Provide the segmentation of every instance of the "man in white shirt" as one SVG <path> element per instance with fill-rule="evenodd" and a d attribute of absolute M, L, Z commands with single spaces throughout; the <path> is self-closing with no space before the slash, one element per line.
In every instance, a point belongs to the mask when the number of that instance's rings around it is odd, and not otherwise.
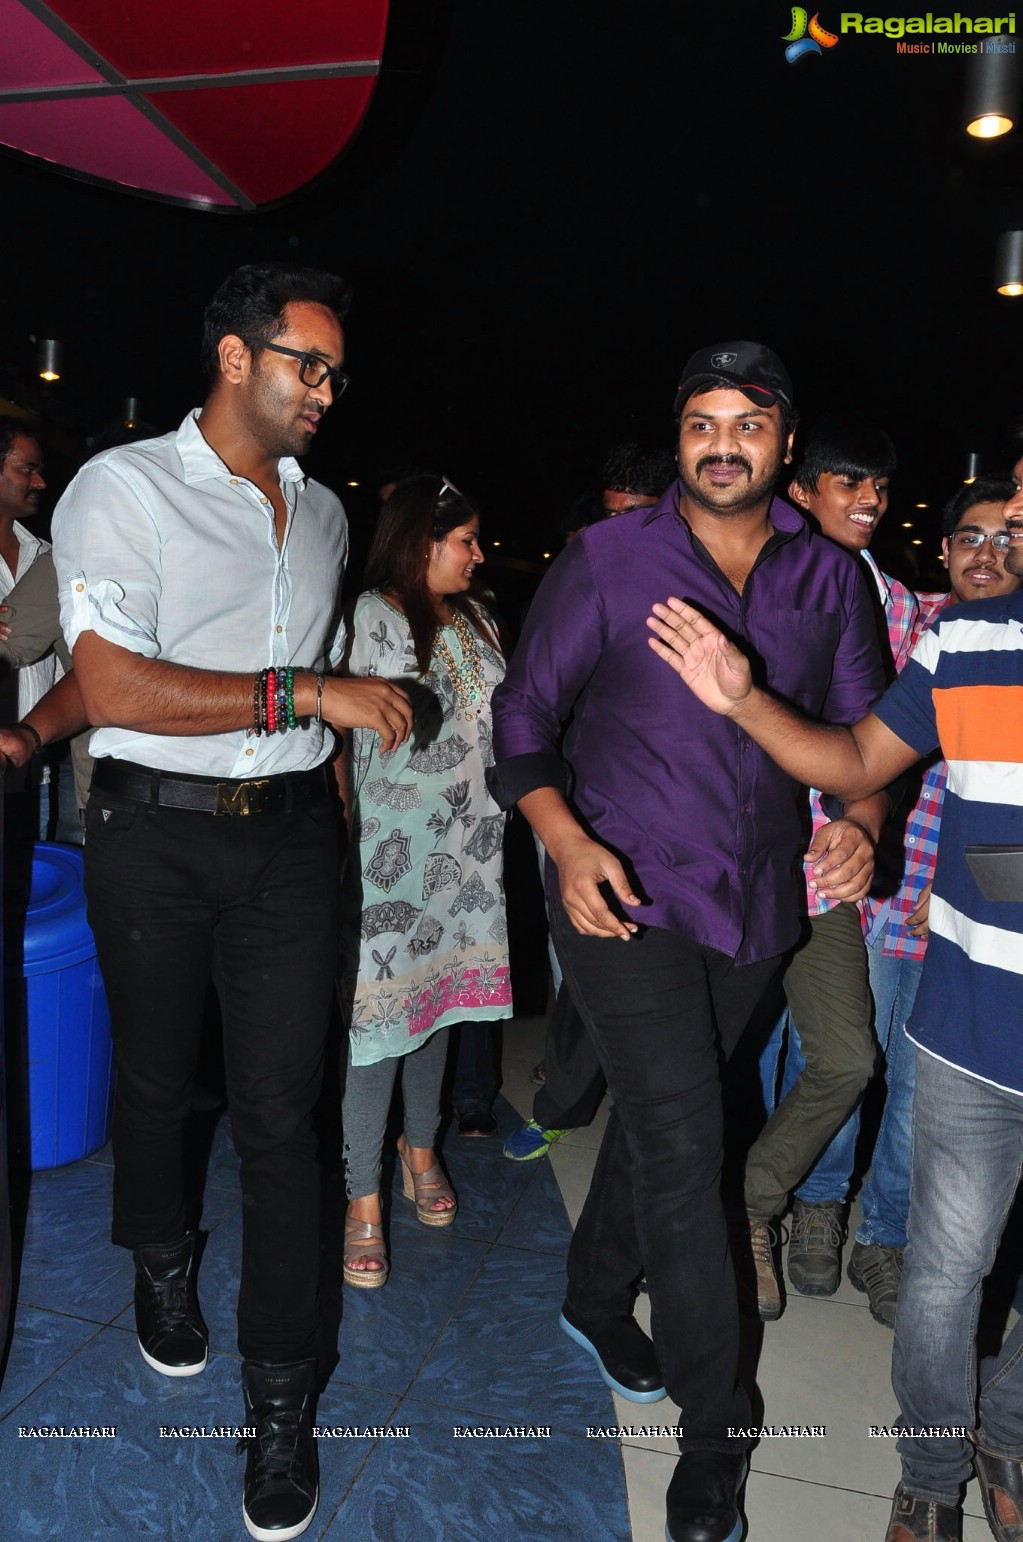
<path fill-rule="evenodd" d="M 412 718 L 406 696 L 384 680 L 345 681 L 324 673 L 341 655 L 340 591 L 348 540 L 344 511 L 333 493 L 306 479 L 293 457 L 308 450 L 326 410 L 348 382 L 341 365 L 348 289 L 334 274 L 251 264 L 227 278 L 205 310 L 203 349 L 211 387 L 204 405 L 171 434 L 105 452 L 84 466 L 59 503 L 54 520 L 54 554 L 64 627 L 96 765 L 86 820 L 86 888 L 111 1014 L 118 1077 L 114 1122 L 114 1240 L 135 1253 L 137 1338 L 146 1364 L 168 1376 L 193 1375 L 206 1366 L 207 1336 L 194 1288 L 195 1239 L 185 1215 L 183 1150 L 206 986 L 212 977 L 221 998 L 228 1097 L 244 1201 L 238 1336 L 249 1438 L 242 1513 L 250 1534 L 267 1542 L 300 1535 L 316 1511 L 319 1478 L 308 1408 L 316 1383 L 319 1185 L 310 1117 L 321 1085 L 337 933 L 337 796 L 325 726 L 375 728 L 387 749 L 405 741 Z"/>

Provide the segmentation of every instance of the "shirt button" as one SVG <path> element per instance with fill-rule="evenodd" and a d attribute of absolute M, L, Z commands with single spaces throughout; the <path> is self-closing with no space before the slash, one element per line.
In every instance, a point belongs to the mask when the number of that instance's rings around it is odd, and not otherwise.
<path fill-rule="evenodd" d="M 283 628 L 279 623 L 275 628 L 276 633 L 280 634 L 283 630 Z"/>
<path fill-rule="evenodd" d="M 239 479 L 233 476 L 230 480 L 230 485 L 237 487 Z"/>
<path fill-rule="evenodd" d="M 83 584 L 79 583 L 75 585 L 76 592 L 83 592 L 85 587 Z"/>
<path fill-rule="evenodd" d="M 247 756 L 251 756 L 254 754 L 254 750 L 252 747 L 248 747 L 245 752 Z"/>
<path fill-rule="evenodd" d="M 261 500 L 262 505 L 267 506 L 270 501 L 267 497 L 263 496 Z"/>

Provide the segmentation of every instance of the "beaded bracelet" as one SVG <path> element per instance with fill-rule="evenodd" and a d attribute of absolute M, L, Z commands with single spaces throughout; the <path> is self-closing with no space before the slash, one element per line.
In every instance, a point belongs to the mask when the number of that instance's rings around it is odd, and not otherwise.
<path fill-rule="evenodd" d="M 35 747 L 33 754 L 42 753 L 43 745 L 40 734 L 33 725 L 25 721 L 21 721 L 15 725 L 16 728 L 25 730 L 30 734 L 35 741 Z"/>
<path fill-rule="evenodd" d="M 266 706 L 266 731 L 271 734 L 277 731 L 276 710 L 276 670 L 270 667 L 266 672 L 267 683 Z"/>
<path fill-rule="evenodd" d="M 294 668 L 289 666 L 282 668 L 268 667 L 255 675 L 253 690 L 253 734 L 257 736 L 297 728 L 298 722 L 294 704 Z M 323 677 L 318 675 L 317 720 L 320 716 Z"/>
<path fill-rule="evenodd" d="M 289 667 L 286 672 L 286 690 L 285 694 L 287 727 L 294 730 L 298 725 L 294 704 L 294 669 Z"/>

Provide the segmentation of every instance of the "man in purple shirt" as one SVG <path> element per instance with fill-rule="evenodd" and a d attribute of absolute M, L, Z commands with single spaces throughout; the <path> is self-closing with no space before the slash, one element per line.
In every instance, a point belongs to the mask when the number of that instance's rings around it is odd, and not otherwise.
<path fill-rule="evenodd" d="M 672 1542 L 732 1542 L 741 1532 L 737 1496 L 745 1470 L 749 1401 L 737 1381 L 738 1310 L 720 1189 L 722 1152 L 721 1059 L 730 1053 L 779 960 L 798 938 L 806 793 L 725 719 L 666 690 L 644 632 L 650 597 L 668 582 L 745 640 L 773 688 L 815 716 L 850 724 L 878 698 L 884 682 L 869 596 L 850 556 L 818 536 L 771 491 L 792 444 L 792 387 L 781 360 L 759 343 L 733 342 L 702 350 L 687 362 L 676 399 L 679 477 L 656 506 L 592 526 L 566 548 L 541 586 L 505 682 L 495 694 L 495 789 L 504 803 L 518 800 L 548 853 L 547 878 L 553 933 L 567 981 L 599 1053 L 615 1103 L 570 1252 L 562 1326 L 595 1360 L 607 1383 L 633 1401 L 653 1401 L 667 1392 L 684 1411 L 684 1449 L 668 1492 L 668 1535 Z M 818 832 L 810 849 L 821 891 L 853 900 L 863 892 L 873 866 L 871 837 L 849 817 Z M 645 1268 L 650 1296 L 653 1346 L 632 1317 L 637 1280 Z"/>

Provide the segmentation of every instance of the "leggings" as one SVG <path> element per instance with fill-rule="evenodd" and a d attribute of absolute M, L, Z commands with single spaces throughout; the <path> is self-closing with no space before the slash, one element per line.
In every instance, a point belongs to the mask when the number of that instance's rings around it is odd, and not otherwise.
<path fill-rule="evenodd" d="M 382 1145 L 396 1077 L 401 1066 L 405 1137 L 409 1146 L 432 1148 L 440 1121 L 440 1091 L 446 1063 L 449 1035 L 446 1027 L 433 1033 L 424 1043 L 408 1053 L 367 1065 L 352 1065 L 349 1043 L 346 1086 L 342 1106 L 343 1150 L 348 1198 L 353 1199 L 377 1193 L 380 1188 Z"/>

